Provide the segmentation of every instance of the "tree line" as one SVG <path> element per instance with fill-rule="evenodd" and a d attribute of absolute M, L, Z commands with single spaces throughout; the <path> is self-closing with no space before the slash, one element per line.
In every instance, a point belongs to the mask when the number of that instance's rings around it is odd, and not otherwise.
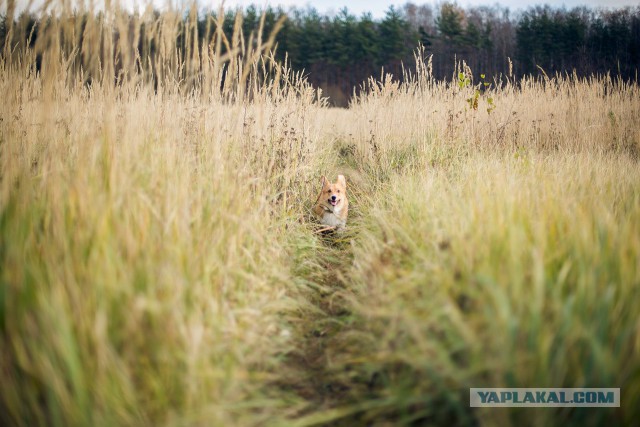
<path fill-rule="evenodd" d="M 636 80 L 640 64 L 640 7 L 613 9 L 593 9 L 582 7 L 572 9 L 537 6 L 514 13 L 504 6 L 461 7 L 454 3 L 446 2 L 439 5 L 407 3 L 400 8 L 390 7 L 382 19 L 374 19 L 371 14 L 355 15 L 345 8 L 333 16 L 320 14 L 315 8 L 269 8 L 262 10 L 253 5 L 238 11 L 228 11 L 222 27 L 228 38 L 232 38 L 236 12 L 243 15 L 242 27 L 245 36 L 258 27 L 264 11 L 264 33 L 269 35 L 282 17 L 286 18 L 276 37 L 276 59 L 289 61 L 294 70 L 303 70 L 312 84 L 322 87 L 336 105 L 345 105 L 351 95 L 370 76 L 380 77 L 382 70 L 402 79 L 403 71 L 412 69 L 414 48 L 423 45 L 427 55 L 432 55 L 432 68 L 434 79 L 452 78 L 457 62 L 465 61 L 474 73 L 496 77 L 501 75 L 519 78 L 525 75 L 564 73 L 576 73 L 581 76 L 610 73 L 627 80 Z M 209 12 L 198 14 L 197 33 L 200 40 L 211 30 Z M 30 21 L 34 31 L 22 31 L 31 37 L 32 44 L 37 36 L 36 16 L 22 17 L 18 19 Z M 4 16 L 0 23 L 0 39 L 6 47 L 8 19 Z M 175 35 L 185 39 L 186 30 Z M 158 48 L 154 45 L 145 47 L 152 50 Z"/>
<path fill-rule="evenodd" d="M 348 94 L 370 75 L 379 76 L 382 68 L 400 78 L 403 65 L 410 69 L 413 63 L 413 51 L 419 42 L 424 46 L 427 54 L 433 54 L 432 63 L 433 74 L 436 79 L 447 79 L 453 76 L 456 63 L 464 60 L 474 73 L 489 76 L 509 75 L 517 79 L 525 75 L 536 75 L 544 71 L 548 75 L 567 72 L 583 76 L 610 73 L 628 80 L 637 80 L 637 73 L 640 66 L 640 7 L 609 10 L 583 7 L 571 9 L 537 6 L 514 14 L 504 6 L 462 8 L 454 3 L 443 3 L 436 8 L 429 4 L 418 5 L 408 2 L 401 9 L 390 8 L 383 19 L 376 21 L 368 14 L 357 17 L 344 8 L 333 17 L 319 15 L 314 9 L 294 10 L 288 13 L 288 19 L 278 38 L 282 55 L 286 50 L 295 68 L 307 70 L 312 82 L 341 94 Z"/>

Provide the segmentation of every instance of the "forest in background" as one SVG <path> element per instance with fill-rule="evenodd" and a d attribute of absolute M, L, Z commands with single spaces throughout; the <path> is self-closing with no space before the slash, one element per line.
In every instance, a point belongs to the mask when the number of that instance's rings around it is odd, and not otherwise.
<path fill-rule="evenodd" d="M 313 85 L 321 88 L 334 105 L 346 106 L 352 94 L 357 93 L 367 78 L 388 73 L 399 79 L 403 79 L 403 71 L 412 71 L 414 49 L 422 43 L 428 56 L 432 54 L 432 74 L 437 79 L 447 79 L 453 76 L 457 62 L 464 61 L 476 75 L 485 74 L 489 80 L 508 75 L 518 79 L 526 75 L 572 73 L 582 76 L 609 74 L 627 80 L 637 81 L 637 72 L 640 65 L 640 7 L 615 9 L 555 8 L 546 5 L 515 12 L 502 6 L 464 8 L 454 3 L 446 2 L 439 5 L 408 3 L 398 8 L 391 6 L 383 19 L 374 19 L 370 14 L 354 15 L 345 7 L 333 16 L 320 14 L 315 8 L 267 8 L 263 32 L 268 35 L 278 25 L 276 59 L 289 61 L 294 70 L 303 71 Z M 0 40 L 5 50 L 27 43 L 33 46 L 38 38 L 38 20 L 34 14 L 24 13 L 9 24 L 6 14 L 0 21 Z M 175 33 L 181 56 L 190 50 L 187 44 L 196 39 L 201 45 L 215 29 L 215 11 L 199 11 L 197 15 L 196 37 L 189 37 L 186 30 Z M 225 34 L 231 41 L 236 13 L 242 13 L 242 29 L 245 37 L 258 28 L 263 10 L 255 5 L 242 10 L 227 11 L 223 24 Z M 153 57 L 158 43 L 144 44 L 145 36 L 138 37 L 138 50 L 142 58 Z M 7 40 L 8 28 L 20 22 L 23 30 L 12 34 L 11 40 Z M 190 11 L 185 11 L 183 26 L 188 26 Z M 86 20 L 85 11 L 75 15 L 80 21 Z M 138 13 L 132 13 L 132 21 L 141 19 Z M 158 17 L 161 12 L 153 11 L 150 15 Z M 84 37 L 82 29 L 74 37 Z M 144 21 L 139 31 L 145 32 Z"/>

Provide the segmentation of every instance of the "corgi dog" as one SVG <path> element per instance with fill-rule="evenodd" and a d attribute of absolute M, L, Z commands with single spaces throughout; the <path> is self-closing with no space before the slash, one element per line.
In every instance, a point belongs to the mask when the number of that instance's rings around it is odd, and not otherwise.
<path fill-rule="evenodd" d="M 324 175 L 321 179 L 322 188 L 314 207 L 314 214 L 322 224 L 338 231 L 342 231 L 346 226 L 348 211 L 348 203 L 346 187 L 346 181 L 344 175 L 339 175 L 336 183 L 330 183 Z"/>

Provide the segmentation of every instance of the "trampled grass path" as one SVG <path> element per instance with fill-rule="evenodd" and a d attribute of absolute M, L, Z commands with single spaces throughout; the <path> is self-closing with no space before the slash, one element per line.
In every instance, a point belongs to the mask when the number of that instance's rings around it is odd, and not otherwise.
<path fill-rule="evenodd" d="M 364 385 L 361 378 L 353 378 L 341 363 L 335 364 L 335 360 L 349 357 L 348 348 L 344 346 L 343 337 L 351 332 L 352 315 L 349 308 L 348 300 L 355 296 L 350 289 L 349 272 L 353 259 L 351 240 L 358 237 L 351 229 L 345 235 L 327 234 L 317 237 L 322 249 L 322 255 L 318 262 L 323 270 L 321 277 L 316 282 L 317 287 L 306 297 L 309 305 L 304 312 L 299 313 L 299 322 L 293 337 L 297 344 L 295 351 L 288 355 L 286 379 L 279 385 L 286 390 L 292 390 L 308 403 L 308 407 L 300 413 L 293 425 L 350 425 L 351 416 L 359 413 L 361 409 L 349 402 L 349 394 L 354 387 L 358 388 Z"/>

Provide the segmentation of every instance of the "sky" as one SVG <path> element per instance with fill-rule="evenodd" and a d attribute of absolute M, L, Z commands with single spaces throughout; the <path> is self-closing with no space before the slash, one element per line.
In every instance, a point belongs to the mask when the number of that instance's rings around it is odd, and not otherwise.
<path fill-rule="evenodd" d="M 254 3 L 260 5 L 267 3 L 271 5 L 278 5 L 303 7 L 307 5 L 314 7 L 321 13 L 335 13 L 346 5 L 351 12 L 357 15 L 367 12 L 371 12 L 374 18 L 382 18 L 390 5 L 402 6 L 410 0 L 391 1 L 387 0 L 313 0 L 309 1 L 275 0 L 266 1 L 238 0 L 225 0 L 226 7 L 233 7 L 237 5 L 246 5 Z M 570 8 L 584 5 L 592 7 L 612 7 L 635 6 L 640 5 L 640 0 L 499 0 L 457 0 L 457 4 L 464 7 L 469 6 L 491 6 L 497 4 L 508 7 L 513 10 L 526 9 L 530 6 L 538 4 L 548 4 L 554 7 L 563 7 Z M 411 0 L 411 2 L 418 5 L 425 4 L 436 4 L 437 0 Z M 204 5 L 207 4 L 216 5 L 219 1 L 209 0 L 200 2 Z"/>
<path fill-rule="evenodd" d="M 281 5 L 285 7 L 294 6 L 302 8 L 309 6 L 316 8 L 321 14 L 334 14 L 347 5 L 350 12 L 358 16 L 366 12 L 371 12 L 374 18 L 383 18 L 390 5 L 401 6 L 410 1 L 418 5 L 427 4 L 436 5 L 444 0 L 301 0 L 225 0 L 224 4 L 226 9 L 253 4 L 260 6 L 267 4 L 273 6 Z M 498 0 L 457 0 L 456 3 L 461 6 L 492 6 L 496 4 L 509 7 L 511 10 L 526 9 L 530 6 L 538 4 L 548 4 L 554 7 L 563 7 L 570 8 L 583 5 L 592 7 L 609 7 L 640 6 L 640 0 Z M 192 0 L 151 0 L 157 7 L 169 3 L 175 5 L 190 4 Z M 221 0 L 197 0 L 201 7 L 207 9 L 217 9 Z M 146 4 L 149 0 L 120 0 L 121 3 L 131 7 L 135 4 L 142 6 Z M 16 0 L 17 9 L 21 10 L 28 4 L 30 0 Z M 6 0 L 0 0 L 0 11 L 6 10 Z M 43 0 L 32 0 L 35 5 L 41 4 Z M 94 0 L 97 5 L 105 0 Z M 86 5 L 92 0 L 85 0 Z M 76 0 L 69 0 L 72 4 Z M 118 0 L 110 0 L 114 3 Z"/>

